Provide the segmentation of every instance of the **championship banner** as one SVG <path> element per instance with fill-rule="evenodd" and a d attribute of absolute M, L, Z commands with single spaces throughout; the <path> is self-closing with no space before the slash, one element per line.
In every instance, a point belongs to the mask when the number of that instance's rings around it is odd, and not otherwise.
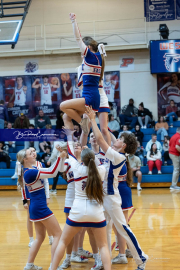
<path fill-rule="evenodd" d="M 7 77 L 3 77 L 2 81 L 3 89 L 3 98 L 8 109 L 8 114 L 11 122 L 13 123 L 20 113 L 24 113 L 28 118 L 32 118 L 33 117 L 32 98 L 31 77 L 29 76 L 9 76 Z"/>
<path fill-rule="evenodd" d="M 158 116 L 163 115 L 161 116 L 165 116 L 166 114 L 166 109 L 170 104 L 170 100 L 173 100 L 176 105 L 178 108 L 178 114 L 180 117 L 180 74 L 174 73 L 170 74 L 166 74 L 168 75 L 162 74 L 158 74 L 157 78 L 157 82 L 158 100 Z"/>
<path fill-rule="evenodd" d="M 155 21 L 160 21 L 175 20 L 175 9 L 174 0 L 144 0 L 145 13 L 146 21 L 150 21 L 148 22 Z"/>
<path fill-rule="evenodd" d="M 153 74 L 160 73 L 179 72 L 180 72 L 180 40 L 160 40 L 158 41 L 150 41 L 150 53 L 151 73 Z"/>
<path fill-rule="evenodd" d="M 106 94 L 108 98 L 108 101 L 112 103 L 114 109 L 115 108 L 119 114 L 120 108 L 121 110 L 120 105 L 120 72 L 118 71 L 111 71 L 109 72 L 105 72 L 104 75 L 103 87 Z"/>
<path fill-rule="evenodd" d="M 45 115 L 49 116 L 52 119 L 56 119 L 56 113 L 58 108 L 61 101 L 60 80 L 60 74 L 55 74 L 57 75 L 49 75 L 31 76 L 31 81 L 32 93 L 34 112 L 34 117 L 38 114 L 39 110 L 43 110 Z"/>
<path fill-rule="evenodd" d="M 179 20 L 180 20 L 180 0 L 176 0 L 176 19 Z"/>

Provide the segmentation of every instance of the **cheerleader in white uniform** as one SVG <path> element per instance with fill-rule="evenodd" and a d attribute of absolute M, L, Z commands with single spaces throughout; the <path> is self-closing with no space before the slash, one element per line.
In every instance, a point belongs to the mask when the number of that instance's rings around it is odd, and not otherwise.
<path fill-rule="evenodd" d="M 60 153 L 60 155 L 52 166 L 48 168 L 44 168 L 38 169 L 34 166 L 36 159 L 34 152 L 30 149 L 23 149 L 17 153 L 17 158 L 20 163 L 18 166 L 20 167 L 22 165 L 25 169 L 18 168 L 19 179 L 18 180 L 20 183 L 24 176 L 25 185 L 27 186 L 30 196 L 30 200 L 31 202 L 29 207 L 30 221 L 35 222 L 36 238 L 29 252 L 28 262 L 23 270 L 40 270 L 43 268 L 34 265 L 34 261 L 41 245 L 45 238 L 46 233 L 46 229 L 52 234 L 54 238 L 51 250 L 51 256 L 53 260 L 54 253 L 61 235 L 61 230 L 57 220 L 50 209 L 47 206 L 46 198 L 45 194 L 44 185 L 43 186 L 44 181 L 47 177 L 51 178 L 55 177 L 63 165 L 65 160 L 65 152 Z M 57 149 L 60 151 L 60 147 L 58 145 Z"/>
<path fill-rule="evenodd" d="M 123 136 L 114 143 L 111 148 L 105 141 L 96 123 L 95 118 L 95 114 L 91 108 L 87 107 L 86 113 L 91 121 L 92 129 L 98 143 L 105 154 L 105 156 L 109 161 L 107 168 L 107 172 L 106 176 L 104 180 L 104 186 L 105 194 L 104 201 L 103 205 L 106 213 L 107 227 L 107 232 L 110 237 L 111 233 L 111 227 L 110 230 L 108 226 L 108 222 L 111 218 L 119 234 L 125 238 L 131 252 L 138 266 L 136 270 L 144 270 L 148 257 L 142 250 L 135 236 L 131 230 L 128 226 L 122 210 L 120 206 L 122 203 L 118 188 L 118 178 L 119 174 L 123 167 L 126 162 L 125 152 L 129 154 L 134 153 L 137 147 L 136 137 L 132 134 L 128 134 Z M 109 240 L 109 249 L 111 244 Z"/>
<path fill-rule="evenodd" d="M 29 192 L 27 188 L 27 185 L 26 187 L 23 179 L 23 186 L 21 187 L 21 191 L 22 195 L 23 205 L 26 210 L 28 210 L 27 213 L 27 229 L 30 240 L 29 244 L 28 245 L 30 248 L 32 245 L 34 240 L 33 235 L 33 224 L 30 220 L 29 217 L 29 213 L 30 197 Z M 49 203 L 49 198 L 50 200 L 49 191 L 49 183 L 48 179 L 44 179 L 44 185 L 46 196 L 47 206 Z M 45 165 L 42 163 L 38 161 L 36 161 L 34 165 L 36 167 L 39 169 L 43 167 L 45 168 Z M 53 240 L 53 236 L 48 233 L 49 239 L 49 244 L 52 245 Z M 37 157 L 36 149 L 33 147 L 28 148 L 30 149 L 34 152 L 36 159 Z M 19 161 L 16 162 L 18 168 Z"/>
<path fill-rule="evenodd" d="M 94 152 L 87 148 L 83 150 L 81 154 L 81 159 L 83 164 L 79 163 L 74 155 L 74 152 L 72 140 L 72 133 L 68 138 L 68 152 L 72 167 L 74 175 L 75 185 L 75 199 L 65 226 L 58 246 L 56 250 L 54 258 L 52 263 L 51 270 L 56 270 L 57 267 L 64 254 L 66 246 L 67 246 L 76 233 L 80 231 L 81 227 L 91 227 L 96 240 L 98 246 L 100 250 L 103 263 L 104 269 L 110 270 L 111 266 L 110 255 L 108 250 L 106 234 L 106 221 L 104 216 L 102 202 L 103 204 L 103 196 L 102 181 L 105 175 L 105 168 L 102 166 L 97 167 L 95 163 L 95 157 Z"/>

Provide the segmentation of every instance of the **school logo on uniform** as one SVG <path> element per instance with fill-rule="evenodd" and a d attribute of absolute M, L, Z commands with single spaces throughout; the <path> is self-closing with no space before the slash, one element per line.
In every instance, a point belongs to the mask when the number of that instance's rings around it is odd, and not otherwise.
<path fill-rule="evenodd" d="M 86 187 L 87 182 L 83 181 L 82 182 L 82 188 L 83 192 Z"/>

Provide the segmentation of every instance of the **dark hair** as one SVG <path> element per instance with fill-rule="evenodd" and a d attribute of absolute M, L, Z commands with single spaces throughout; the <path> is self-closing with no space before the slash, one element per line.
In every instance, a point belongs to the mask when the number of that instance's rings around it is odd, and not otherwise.
<path fill-rule="evenodd" d="M 4 100 L 0 100 L 0 104 L 4 104 Z"/>
<path fill-rule="evenodd" d="M 30 124 L 29 127 L 31 127 L 35 128 L 36 127 L 32 124 Z"/>
<path fill-rule="evenodd" d="M 86 46 L 91 46 L 93 51 L 96 53 L 97 51 L 98 53 L 98 44 L 93 38 L 89 37 L 85 37 L 82 39 Z M 101 56 L 102 60 L 101 73 L 99 81 L 99 83 L 102 79 L 104 74 L 105 62 L 104 56 L 102 53 Z"/>
<path fill-rule="evenodd" d="M 49 76 L 48 75 L 44 75 L 43 77 L 42 75 L 42 79 L 46 78 L 49 79 Z"/>
<path fill-rule="evenodd" d="M 124 126 L 128 127 L 127 128 L 128 131 L 129 129 L 128 125 L 124 125 L 123 126 L 124 129 Z"/>
<path fill-rule="evenodd" d="M 136 126 L 138 126 L 140 131 L 140 125 L 137 124 L 135 127 L 135 131 L 137 131 Z"/>
<path fill-rule="evenodd" d="M 140 106 L 143 108 L 144 108 L 144 105 L 142 101 L 139 105 Z"/>
<path fill-rule="evenodd" d="M 81 159 L 84 163 L 84 165 L 88 167 L 88 176 L 86 186 L 86 194 L 88 198 L 88 199 L 93 200 L 93 199 L 97 201 L 99 204 L 103 204 L 103 195 L 104 197 L 102 183 L 101 178 L 97 169 L 95 162 L 95 155 L 93 151 L 88 148 L 85 148 L 81 153 Z"/>
<path fill-rule="evenodd" d="M 173 82 L 172 79 L 172 75 L 176 74 L 175 75 L 177 76 L 177 80 L 178 78 L 179 80 L 178 75 L 177 73 L 172 73 L 170 78 L 171 84 Z"/>
<path fill-rule="evenodd" d="M 134 99 L 132 98 L 130 98 L 129 101 L 132 100 L 134 103 Z"/>
<path fill-rule="evenodd" d="M 157 154 L 157 147 L 154 153 L 153 151 L 153 145 L 157 144 L 155 143 L 154 142 L 151 146 L 150 153 L 150 155 L 154 155 L 155 154 L 153 153 Z"/>
<path fill-rule="evenodd" d="M 175 104 L 174 100 L 171 99 L 170 102 L 172 102 L 172 100 Z"/>
<path fill-rule="evenodd" d="M 165 122 L 164 118 L 161 114 L 158 118 L 158 123 L 160 123 L 160 118 L 163 117 L 163 122 Z"/>
<path fill-rule="evenodd" d="M 125 153 L 129 154 L 134 155 L 137 149 L 137 141 L 135 135 L 132 133 L 128 134 L 130 133 L 123 132 L 125 133 L 122 133 L 120 138 L 124 137 L 124 143 L 126 144 L 126 148 L 124 149 Z M 133 175 L 131 167 L 128 159 L 126 159 L 127 171 L 127 181 L 126 179 L 128 186 L 131 186 L 133 182 Z"/>
<path fill-rule="evenodd" d="M 51 152 L 51 147 L 49 145 L 44 147 L 46 149 L 44 150 L 49 149 Z"/>
<path fill-rule="evenodd" d="M 154 133 L 150 136 L 153 137 L 158 135 Z"/>
<path fill-rule="evenodd" d="M 4 148 L 5 142 L 4 141 L 0 141 L 1 145 L 2 143 Z"/>
<path fill-rule="evenodd" d="M 23 77 L 21 76 L 17 76 L 16 79 L 17 82 L 17 78 L 21 78 L 23 82 Z"/>

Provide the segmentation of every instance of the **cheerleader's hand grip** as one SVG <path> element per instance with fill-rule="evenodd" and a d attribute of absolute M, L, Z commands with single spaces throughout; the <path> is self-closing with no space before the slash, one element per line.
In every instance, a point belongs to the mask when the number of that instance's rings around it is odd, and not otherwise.
<path fill-rule="evenodd" d="M 76 18 L 76 17 L 75 13 L 70 13 L 69 16 L 71 21 L 73 22 Z"/>

